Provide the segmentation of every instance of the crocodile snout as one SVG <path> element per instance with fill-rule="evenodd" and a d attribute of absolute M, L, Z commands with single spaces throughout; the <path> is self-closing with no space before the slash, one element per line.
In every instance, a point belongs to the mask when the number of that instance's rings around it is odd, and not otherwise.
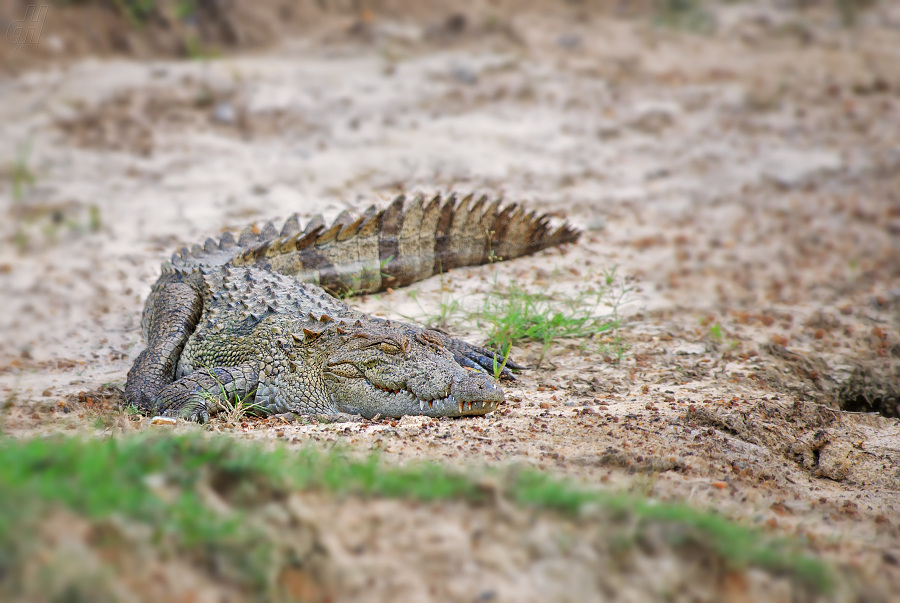
<path fill-rule="evenodd" d="M 463 375 L 455 376 L 451 384 L 451 395 L 459 402 L 465 403 L 472 402 L 502 402 L 504 398 L 504 393 L 501 387 L 488 375 L 466 370 Z"/>

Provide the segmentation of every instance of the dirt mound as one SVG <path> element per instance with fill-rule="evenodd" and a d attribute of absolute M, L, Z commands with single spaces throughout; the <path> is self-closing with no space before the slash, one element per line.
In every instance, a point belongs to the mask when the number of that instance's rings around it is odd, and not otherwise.
<path fill-rule="evenodd" d="M 798 400 L 790 404 L 769 401 L 738 411 L 712 406 L 696 407 L 685 414 L 685 422 L 693 425 L 710 427 L 733 436 L 741 441 L 766 449 L 770 453 L 780 456 L 815 476 L 863 487 L 900 491 L 900 472 L 895 465 L 898 455 L 897 447 L 893 445 L 887 428 L 893 423 L 872 413 L 855 414 L 838 411 L 822 405 Z M 754 457 L 745 450 L 735 450 L 723 447 L 715 452 L 735 467 L 742 468 Z M 772 466 L 780 481 L 790 481 L 789 471 L 780 471 Z"/>
<path fill-rule="evenodd" d="M 43 16 L 29 13 L 27 8 L 34 3 L 24 0 L 15 0 L 4 4 L 0 12 L 0 24 L 5 32 L 14 21 L 26 19 L 41 26 L 35 37 L 36 41 L 25 48 L 16 46 L 12 43 L 0 45 L 0 64 L 5 72 L 14 72 L 53 61 L 88 55 L 102 56 L 125 55 L 137 57 L 172 56 L 177 57 L 200 56 L 228 49 L 258 47 L 270 43 L 288 31 L 297 31 L 314 26 L 323 13 L 316 2 L 296 2 L 289 0 L 262 0 L 254 2 L 216 2 L 212 1 L 182 2 L 163 0 L 152 2 L 116 2 L 109 0 L 92 0 L 52 4 Z M 26 32 L 21 32 L 16 39 L 25 40 Z"/>
<path fill-rule="evenodd" d="M 854 369 L 849 378 L 841 387 L 839 391 L 840 406 L 848 411 L 869 412 L 877 412 L 888 417 L 900 417 L 900 365 L 896 364 L 892 366 L 870 365 L 859 364 Z"/>
<path fill-rule="evenodd" d="M 875 413 L 894 418 L 900 417 L 900 365 L 891 359 L 900 357 L 900 344 L 889 342 L 889 336 L 885 334 L 882 338 L 874 337 L 879 343 L 869 350 L 860 351 L 851 356 L 839 356 L 832 359 L 832 363 L 844 366 L 843 370 L 837 371 L 819 355 L 795 353 L 775 343 L 764 344 L 761 349 L 769 354 L 783 370 L 762 371 L 764 381 L 774 388 L 807 400 L 813 400 L 824 403 L 833 408 L 852 412 Z M 878 333 L 886 333 L 881 329 L 877 329 Z"/>
<path fill-rule="evenodd" d="M 13 0 L 0 7 L 0 29 L 8 32 L 9 44 L 0 44 L 0 72 L 12 73 L 86 56 L 125 56 L 137 58 L 210 58 L 229 51 L 259 49 L 273 44 L 290 34 L 307 33 L 334 39 L 371 43 L 388 36 L 409 43 L 427 39 L 440 42 L 453 41 L 470 32 L 495 33 L 514 39 L 518 38 L 509 27 L 482 15 L 485 7 L 469 2 L 450 6 L 436 0 L 355 2 L 340 0 L 257 0 L 253 1 L 179 0 L 157 0 L 150 2 L 125 2 L 110 0 L 88 0 L 53 4 L 44 12 L 31 10 L 33 3 L 27 0 Z M 498 14 L 510 14 L 516 5 L 538 4 L 542 2 L 505 2 L 506 6 L 490 7 Z M 383 31 L 380 21 L 383 17 L 392 21 Z M 405 21 L 418 23 L 406 30 L 402 25 Z M 20 21 L 23 29 L 15 28 Z"/>

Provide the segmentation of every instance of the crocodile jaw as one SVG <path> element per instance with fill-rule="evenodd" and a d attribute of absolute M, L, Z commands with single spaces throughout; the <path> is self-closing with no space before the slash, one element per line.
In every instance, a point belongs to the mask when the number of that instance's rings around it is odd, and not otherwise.
<path fill-rule="evenodd" d="M 464 376 L 464 381 L 455 381 L 446 397 L 428 398 L 426 394 L 417 395 L 409 389 L 389 390 L 377 387 L 364 378 L 340 378 L 329 380 L 329 384 L 332 400 L 341 411 L 352 414 L 359 414 L 369 419 L 377 415 L 387 417 L 400 417 L 406 415 L 419 415 L 433 417 L 446 417 L 479 416 L 495 411 L 504 400 L 503 390 L 487 375 L 474 373 Z"/>

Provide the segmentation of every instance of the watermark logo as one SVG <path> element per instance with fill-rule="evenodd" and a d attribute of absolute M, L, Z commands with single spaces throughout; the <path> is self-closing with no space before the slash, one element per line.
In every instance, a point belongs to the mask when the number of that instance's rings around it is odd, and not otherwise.
<path fill-rule="evenodd" d="M 6 33 L 7 40 L 17 49 L 24 50 L 36 50 L 45 18 L 49 10 L 49 5 L 28 5 L 25 18 L 11 22 Z"/>

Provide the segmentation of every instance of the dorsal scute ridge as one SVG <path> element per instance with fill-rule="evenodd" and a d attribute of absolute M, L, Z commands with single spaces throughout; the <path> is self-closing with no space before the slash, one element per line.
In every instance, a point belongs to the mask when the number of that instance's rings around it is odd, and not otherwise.
<path fill-rule="evenodd" d="M 516 202 L 505 203 L 501 195 L 493 198 L 485 194 L 476 197 L 475 192 L 460 196 L 457 192 L 431 195 L 419 193 L 414 196 L 399 195 L 383 210 L 371 205 L 360 215 L 354 216 L 347 210 L 342 211 L 329 227 L 321 214 L 313 216 L 302 229 L 299 214 L 295 213 L 287 218 L 279 231 L 272 220 L 258 230 L 249 225 L 236 236 L 232 231 L 225 231 L 217 242 L 209 237 L 202 246 L 183 247 L 171 258 L 171 267 L 194 270 L 199 264 L 222 265 L 230 262 L 246 265 L 267 260 L 279 255 L 302 251 L 312 246 L 323 247 L 345 243 L 355 237 L 368 238 L 386 230 L 394 232 L 398 226 L 404 226 L 404 237 L 413 223 L 421 220 L 422 228 L 436 228 L 434 234 L 438 237 L 464 232 L 471 236 L 478 232 L 484 234 L 493 248 L 503 247 L 513 256 L 502 256 L 507 259 L 548 247 L 575 241 L 580 233 L 567 222 L 554 229 L 551 225 L 552 215 L 528 209 Z M 516 236 L 521 238 L 516 242 L 509 239 Z"/>
<path fill-rule="evenodd" d="M 332 226 L 340 225 L 342 227 L 348 225 L 354 221 L 354 220 L 348 210 L 343 210 L 336 218 L 333 223 Z"/>
<path fill-rule="evenodd" d="M 273 239 L 278 236 L 278 232 L 275 226 L 274 221 L 268 221 L 264 226 L 260 233 L 259 238 L 266 241 Z"/>
<path fill-rule="evenodd" d="M 294 246 L 297 251 L 305 249 L 315 243 L 318 237 L 324 228 L 324 225 L 320 225 L 315 228 L 307 232 L 308 229 L 298 235 Z"/>
<path fill-rule="evenodd" d="M 232 232 L 227 231 L 222 234 L 219 244 L 219 248 L 226 251 L 236 246 L 237 242 Z"/>
<path fill-rule="evenodd" d="M 359 216 L 356 220 L 352 220 L 348 223 L 344 225 L 336 237 L 338 242 L 343 242 L 353 237 L 359 230 L 365 220 L 365 216 Z"/>
<path fill-rule="evenodd" d="M 300 233 L 299 218 L 299 213 L 294 213 L 288 218 L 287 218 L 280 232 L 280 237 L 286 237 Z"/>
<path fill-rule="evenodd" d="M 320 246 L 334 241 L 338 233 L 341 229 L 342 225 L 336 222 L 332 226 L 328 228 L 323 232 L 322 232 L 316 240 L 316 245 Z"/>
<path fill-rule="evenodd" d="M 240 233 L 238 241 L 238 245 L 243 248 L 248 248 L 252 246 L 258 242 L 258 237 L 251 226 L 248 226 Z"/>
<path fill-rule="evenodd" d="M 488 195 L 482 195 L 479 199 L 474 202 L 470 209 L 470 220 L 475 220 L 480 221 L 483 215 L 484 208 L 488 201 Z"/>
<path fill-rule="evenodd" d="M 303 231 L 303 234 L 307 234 L 321 227 L 324 228 L 326 225 L 324 218 L 321 214 L 317 214 L 309 221 L 306 227 Z"/>

